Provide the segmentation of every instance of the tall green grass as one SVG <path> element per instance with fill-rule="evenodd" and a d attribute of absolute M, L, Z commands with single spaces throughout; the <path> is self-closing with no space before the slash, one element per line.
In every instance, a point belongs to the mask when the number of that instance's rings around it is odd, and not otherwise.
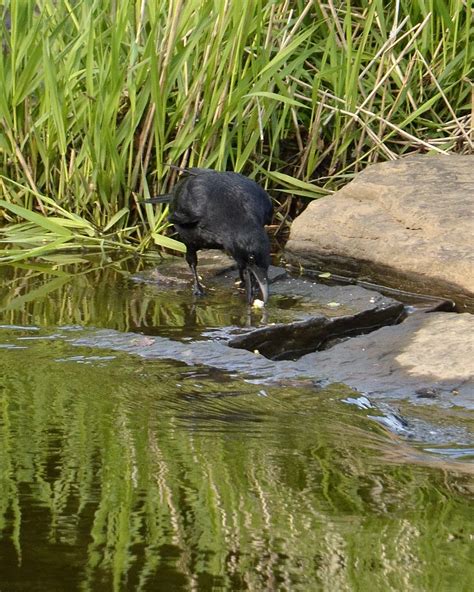
<path fill-rule="evenodd" d="M 143 252 L 155 242 L 164 247 L 182 248 L 167 236 L 165 211 L 137 203 L 148 195 L 169 190 L 176 177 L 164 163 L 231 169 L 252 175 L 268 187 L 277 202 L 277 224 L 292 210 L 292 197 L 317 197 L 338 188 L 368 163 L 395 158 L 413 152 L 472 152 L 471 110 L 472 106 L 472 6 L 470 0 L 419 0 L 320 2 L 278 0 L 241 3 L 224 0 L 171 0 L 167 2 L 117 2 L 110 0 L 7 0 L 0 5 L 3 16 L 0 62 L 0 221 L 5 248 L 0 250 L 1 260 L 12 260 L 57 249 L 84 247 L 103 249 L 118 246 Z"/>

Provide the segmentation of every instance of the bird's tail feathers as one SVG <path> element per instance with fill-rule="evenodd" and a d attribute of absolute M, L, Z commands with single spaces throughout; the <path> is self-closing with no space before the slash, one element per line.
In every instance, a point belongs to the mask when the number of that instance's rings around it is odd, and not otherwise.
<path fill-rule="evenodd" d="M 212 169 L 205 168 L 191 167 L 182 167 L 172 164 L 168 163 L 164 163 L 164 166 L 167 166 L 174 170 L 178 171 L 185 174 L 186 175 L 196 176 L 207 172 L 212 172 Z"/>
<path fill-rule="evenodd" d="M 156 196 L 143 200 L 141 203 L 153 204 L 168 203 L 171 201 L 172 197 L 173 194 L 169 193 L 171 194 L 165 194 Z"/>

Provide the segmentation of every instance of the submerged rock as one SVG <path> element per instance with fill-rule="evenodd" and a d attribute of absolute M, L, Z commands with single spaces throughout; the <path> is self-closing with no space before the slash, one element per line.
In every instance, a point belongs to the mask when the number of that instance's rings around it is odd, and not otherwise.
<path fill-rule="evenodd" d="M 418 313 L 410 316 L 401 324 L 382 328 L 368 335 L 360 336 L 336 345 L 329 350 L 306 354 L 294 364 L 305 375 L 312 374 L 330 383 L 341 382 L 373 398 L 404 399 L 420 403 L 433 403 L 444 406 L 459 406 L 474 409 L 474 316 L 469 314 L 443 313 Z"/>
<path fill-rule="evenodd" d="M 66 335 L 71 344 L 109 350 L 125 351 L 149 359 L 171 359 L 192 365 L 201 364 L 232 372 L 239 372 L 252 379 L 265 382 L 311 379 L 317 387 L 335 383 L 344 384 L 373 400 L 396 401 L 404 400 L 417 404 L 432 404 L 442 407 L 458 407 L 474 410 L 474 356 L 472 336 L 474 329 L 474 317 L 468 314 L 444 313 L 416 313 L 400 324 L 381 328 L 367 335 L 358 336 L 337 344 L 329 349 L 308 354 L 295 361 L 284 360 L 276 361 L 243 349 L 229 348 L 225 342 L 212 340 L 183 343 L 159 336 L 147 337 L 109 330 L 87 331 L 78 336 Z"/>
<path fill-rule="evenodd" d="M 205 254 L 203 258 L 203 273 L 209 282 L 209 295 L 193 303 L 186 289 L 185 299 L 197 310 L 214 309 L 220 298 L 225 298 L 225 307 L 234 311 L 228 317 L 236 322 L 216 327 L 214 318 L 200 329 L 198 325 L 193 328 L 194 339 L 167 339 L 158 326 L 154 335 L 148 326 L 147 336 L 109 332 L 96 332 L 76 343 L 123 350 L 148 358 L 172 359 L 190 364 L 204 364 L 233 372 L 241 372 L 252 379 L 266 381 L 312 380 L 315 386 L 341 383 L 378 402 L 407 400 L 413 403 L 474 409 L 474 316 L 468 313 L 424 312 L 442 307 L 443 302 L 421 300 L 414 306 L 406 306 L 394 299 L 357 285 L 326 285 L 307 278 L 291 277 L 283 268 L 270 268 L 271 299 L 262 311 L 249 310 L 249 323 L 239 323 L 239 313 L 248 309 L 238 296 L 232 303 L 229 297 L 229 279 L 239 277 L 230 260 Z M 165 282 L 162 276 L 180 279 L 182 271 L 189 276 L 185 263 L 175 259 L 159 267 L 159 275 L 150 277 L 160 293 L 163 285 L 173 284 L 171 279 Z"/>
<path fill-rule="evenodd" d="M 362 172 L 349 184 L 333 195 L 316 200 L 294 221 L 286 248 L 288 262 L 373 282 L 398 289 L 453 299 L 461 310 L 474 310 L 474 220 L 473 216 L 474 196 L 474 156 L 416 156 L 370 166 Z"/>
<path fill-rule="evenodd" d="M 231 338 L 228 343 L 232 347 L 246 349 L 250 351 L 258 350 L 260 354 L 273 359 L 297 358 L 305 353 L 327 347 L 334 340 L 369 332 L 385 325 L 395 323 L 402 315 L 405 306 L 395 300 L 358 286 L 328 286 L 306 280 L 289 278 L 283 281 L 276 282 L 271 288 L 275 299 L 279 296 L 291 297 L 295 299 L 295 319 L 292 321 L 272 323 L 265 326 L 254 328 L 242 334 Z"/>

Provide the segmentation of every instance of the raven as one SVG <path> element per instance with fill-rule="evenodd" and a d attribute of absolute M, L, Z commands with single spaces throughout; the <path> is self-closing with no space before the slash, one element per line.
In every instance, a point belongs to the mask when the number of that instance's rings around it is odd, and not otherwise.
<path fill-rule="evenodd" d="M 169 195 L 159 196 L 148 199 L 144 203 L 163 203 L 170 202 L 169 220 L 175 227 L 181 240 L 186 246 L 186 260 L 193 274 L 194 281 L 193 294 L 202 296 L 204 292 L 197 273 L 197 250 L 208 248 L 222 249 L 233 257 L 238 266 L 240 278 L 246 289 L 247 302 L 251 304 L 259 289 L 264 303 L 268 301 L 268 280 L 267 273 L 270 262 L 270 242 L 264 227 L 271 222 L 273 211 L 272 203 L 267 193 L 254 181 L 238 173 L 232 172 L 219 172 L 211 169 L 171 167 L 185 173 Z"/>

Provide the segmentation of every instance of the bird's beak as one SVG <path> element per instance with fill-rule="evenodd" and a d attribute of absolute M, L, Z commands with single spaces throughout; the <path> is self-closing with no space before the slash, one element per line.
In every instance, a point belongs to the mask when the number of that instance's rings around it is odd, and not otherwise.
<path fill-rule="evenodd" d="M 249 264 L 248 268 L 251 273 L 255 278 L 257 282 L 260 289 L 262 295 L 262 299 L 265 305 L 267 303 L 269 294 L 268 282 L 267 271 L 255 265 Z M 253 300 L 252 288 L 249 275 L 249 280 L 246 286 L 247 298 L 249 304 L 252 304 Z"/>

